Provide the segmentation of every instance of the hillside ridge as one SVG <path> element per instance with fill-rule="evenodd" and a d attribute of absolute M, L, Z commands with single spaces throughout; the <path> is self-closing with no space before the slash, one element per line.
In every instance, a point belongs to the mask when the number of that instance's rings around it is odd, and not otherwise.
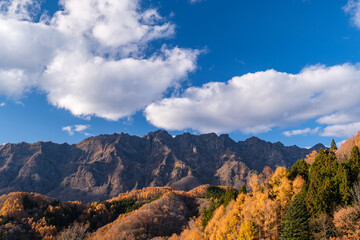
<path fill-rule="evenodd" d="M 287 147 L 280 143 L 267 142 L 255 137 L 242 141 L 236 142 L 225 134 L 219 136 L 214 133 L 198 135 L 184 133 L 174 137 L 164 130 L 159 130 L 140 137 L 125 133 L 94 136 L 72 145 L 66 143 L 60 144 L 49 142 L 6 144 L 0 147 L 0 194 L 18 191 L 39 193 L 62 200 L 79 200 L 87 202 L 107 199 L 116 196 L 120 193 L 149 186 L 169 186 L 179 190 L 189 190 L 202 184 L 226 185 L 238 188 L 247 182 L 254 170 L 260 171 L 266 166 L 273 168 L 277 166 L 290 166 L 297 160 L 304 157 L 315 149 L 307 149 L 294 146 Z M 325 146 L 316 144 L 316 150 Z"/>

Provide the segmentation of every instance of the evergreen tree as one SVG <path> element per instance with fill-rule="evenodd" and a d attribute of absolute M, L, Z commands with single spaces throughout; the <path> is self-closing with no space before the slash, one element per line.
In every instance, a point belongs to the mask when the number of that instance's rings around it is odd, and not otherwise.
<path fill-rule="evenodd" d="M 291 168 L 289 172 L 289 178 L 290 180 L 294 180 L 297 176 L 298 175 L 300 175 L 303 179 L 307 181 L 308 177 L 310 164 L 306 163 L 305 160 L 301 159 L 296 162 L 295 163 Z"/>
<path fill-rule="evenodd" d="M 358 147 L 355 145 L 352 150 L 350 157 L 346 162 L 345 164 L 348 171 L 350 184 L 354 184 L 359 178 L 360 164 L 360 153 Z"/>
<path fill-rule="evenodd" d="M 336 160 L 336 155 L 331 151 L 321 149 L 314 162 L 310 167 L 306 200 L 307 200 L 307 204 L 311 214 L 314 215 L 324 212 L 330 213 L 336 205 L 348 202 L 350 192 L 349 183 L 347 180 L 347 172 L 341 163 Z"/>
<path fill-rule="evenodd" d="M 351 189 L 352 185 L 350 181 L 349 180 L 349 174 L 347 170 L 345 165 L 340 163 L 338 167 L 338 171 L 336 177 L 336 183 L 339 187 L 339 193 L 341 196 L 341 200 L 343 204 L 348 204 L 351 200 Z"/>
<path fill-rule="evenodd" d="M 215 203 L 213 199 L 211 199 L 209 208 L 207 210 L 205 207 L 203 208 L 201 213 L 202 221 L 203 228 L 205 229 L 206 226 L 211 219 L 216 208 Z"/>
<path fill-rule="evenodd" d="M 310 217 L 306 207 L 303 195 L 296 195 L 288 207 L 282 223 L 282 230 L 280 234 L 280 240 L 305 240 L 310 239 L 309 219 Z"/>
<path fill-rule="evenodd" d="M 338 149 L 336 144 L 333 138 L 332 140 L 330 150 L 337 150 Z"/>

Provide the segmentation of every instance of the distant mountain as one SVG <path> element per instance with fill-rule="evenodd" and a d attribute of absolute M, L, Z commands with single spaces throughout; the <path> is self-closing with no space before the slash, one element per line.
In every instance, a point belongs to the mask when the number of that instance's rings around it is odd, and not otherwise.
<path fill-rule="evenodd" d="M 248 180 L 252 170 L 260 171 L 266 166 L 273 168 L 277 166 L 290 166 L 297 160 L 304 157 L 315 149 L 326 148 L 321 144 L 309 149 L 300 148 L 296 146 L 286 147 L 281 142 L 273 143 L 267 142 L 254 137 L 250 138 L 245 141 L 235 142 L 227 135 L 206 134 L 197 136 L 187 133 L 173 137 L 163 130 L 159 130 L 141 137 L 124 134 L 102 135 L 89 138 L 77 144 L 72 145 L 47 142 L 7 144 L 0 147 L 0 194 L 18 191 L 41 193 L 62 200 L 78 200 L 87 202 L 106 199 L 116 196 L 120 193 L 149 186 L 170 186 L 176 189 L 189 190 L 202 184 L 217 184 L 228 185 L 238 188 Z"/>

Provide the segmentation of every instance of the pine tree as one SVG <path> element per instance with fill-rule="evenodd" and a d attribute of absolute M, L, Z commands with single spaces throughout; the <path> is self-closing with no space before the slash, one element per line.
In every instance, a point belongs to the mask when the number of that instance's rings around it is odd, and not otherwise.
<path fill-rule="evenodd" d="M 330 150 L 337 150 L 337 146 L 333 138 L 332 140 Z"/>
<path fill-rule="evenodd" d="M 308 178 L 310 164 L 306 163 L 305 160 L 301 159 L 302 160 L 298 160 L 291 168 L 289 172 L 289 178 L 290 180 L 294 180 L 297 176 L 298 175 L 299 175 L 305 180 L 309 179 Z"/>
<path fill-rule="evenodd" d="M 352 150 L 351 154 L 350 159 L 352 162 L 356 163 L 356 164 L 359 168 L 360 154 L 358 147 L 355 145 Z"/>
<path fill-rule="evenodd" d="M 320 149 L 319 153 L 315 159 L 314 163 L 311 165 L 309 173 L 308 186 L 306 199 L 308 207 L 310 211 L 311 215 L 315 215 L 319 213 L 325 212 L 330 213 L 335 205 L 342 203 L 342 197 L 339 190 L 339 185 L 341 181 L 339 177 L 343 172 L 339 171 L 339 167 L 340 163 L 337 162 L 335 154 L 332 153 L 332 151 L 324 150 Z"/>
<path fill-rule="evenodd" d="M 346 162 L 345 164 L 347 169 L 349 173 L 349 179 L 351 184 L 353 184 L 359 179 L 360 163 L 360 153 L 358 147 L 355 145 L 352 150 L 351 153 L 350 157 Z"/>
<path fill-rule="evenodd" d="M 349 180 L 349 174 L 347 170 L 346 169 L 345 164 L 339 164 L 338 171 L 336 176 L 336 180 L 339 187 L 339 192 L 341 196 L 343 205 L 344 204 L 348 204 L 351 200 L 351 187 L 352 185 Z"/>
<path fill-rule="evenodd" d="M 280 236 L 280 240 L 305 240 L 310 239 L 309 231 L 309 224 L 308 222 L 310 217 L 305 204 L 304 198 L 301 194 L 294 197 L 287 210 L 282 223 L 282 230 Z"/>

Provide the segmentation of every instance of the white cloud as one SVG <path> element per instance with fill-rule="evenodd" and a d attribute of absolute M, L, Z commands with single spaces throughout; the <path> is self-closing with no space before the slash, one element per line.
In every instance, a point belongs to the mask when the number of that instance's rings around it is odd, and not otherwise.
<path fill-rule="evenodd" d="M 86 130 L 91 126 L 88 125 L 74 125 L 74 130 L 77 132 L 82 132 Z"/>
<path fill-rule="evenodd" d="M 100 0 L 62 0 L 60 3 L 64 6 L 64 11 L 58 11 L 51 20 L 51 24 L 61 31 L 70 35 L 89 38 L 88 39 L 95 39 L 99 49 L 113 48 L 110 52 L 115 53 L 119 52 L 123 54 L 135 51 L 140 47 L 152 40 L 172 36 L 174 33 L 175 26 L 171 23 L 167 22 L 159 15 L 155 9 L 149 9 L 143 12 L 139 12 L 140 4 L 140 0 L 110 0 L 106 1 Z"/>
<path fill-rule="evenodd" d="M 320 128 L 318 127 L 317 127 L 313 129 L 309 128 L 293 130 L 283 132 L 284 135 L 288 137 L 293 136 L 301 135 L 314 134 L 318 133 Z"/>
<path fill-rule="evenodd" d="M 351 15 L 351 19 L 354 24 L 358 27 L 360 28 L 360 1 L 358 0 L 349 0 L 347 4 L 344 8 L 344 11 L 350 14 Z"/>
<path fill-rule="evenodd" d="M 11 18 L 21 20 L 32 20 L 33 17 L 39 12 L 40 8 L 40 1 L 38 0 L 3 0 L 0 2 L 0 6 L 1 14 L 8 18 Z"/>
<path fill-rule="evenodd" d="M 161 98 L 166 90 L 179 84 L 196 66 L 196 59 L 199 52 L 195 50 L 165 47 L 149 56 L 145 54 L 148 43 L 156 39 L 172 37 L 175 31 L 175 26 L 161 17 L 155 9 L 140 10 L 140 0 L 110 0 L 106 1 L 96 0 L 61 0 L 63 10 L 57 12 L 46 21 L 34 22 L 31 16 L 37 13 L 37 1 L 25 0 L 10 0 L 1 4 L 0 25 L 0 94 L 10 97 L 20 98 L 24 94 L 35 89 L 42 90 L 47 94 L 49 102 L 54 105 L 69 110 L 74 114 L 81 117 L 87 117 L 94 115 L 111 120 L 117 120 L 130 115 Z"/>
<path fill-rule="evenodd" d="M 22 94 L 25 90 L 31 86 L 31 82 L 28 81 L 27 76 L 26 77 L 23 70 L 15 69 L 11 69 L 9 70 L 0 70 L 0 93 L 4 95 L 11 96 L 18 96 Z"/>
<path fill-rule="evenodd" d="M 321 134 L 322 136 L 331 137 L 345 137 L 347 138 L 356 135 L 356 134 L 360 129 L 360 122 L 354 122 L 352 123 L 346 124 L 332 125 L 325 128 Z"/>
<path fill-rule="evenodd" d="M 6 103 L 5 102 L 1 102 L 0 105 L 0 107 L 2 107 L 6 106 Z"/>
<path fill-rule="evenodd" d="M 72 135 L 73 137 L 74 133 L 72 126 L 64 126 L 63 128 L 62 126 L 62 131 L 63 131 L 67 132 L 71 137 Z"/>
<path fill-rule="evenodd" d="M 220 82 L 211 82 L 199 87 L 193 87 L 186 90 L 181 96 L 164 99 L 148 106 L 145 111 L 147 120 L 155 126 L 171 130 L 181 130 L 190 128 L 202 132 L 226 132 L 236 130 L 248 133 L 266 132 L 277 126 L 288 126 L 313 119 L 331 124 L 331 118 L 334 114 L 343 115 L 348 119 L 360 118 L 360 95 L 356 93 L 360 91 L 360 65 L 343 64 L 331 67 L 319 65 L 307 67 L 297 74 L 291 74 L 270 70 L 262 72 L 250 73 L 239 77 L 235 77 L 226 83 Z M 340 122 L 338 117 L 335 122 Z"/>
<path fill-rule="evenodd" d="M 56 57 L 45 72 L 43 81 L 41 84 L 42 88 L 47 90 L 50 103 L 62 108 L 69 109 L 73 114 L 78 116 L 93 114 L 107 119 L 114 120 L 131 115 L 137 111 L 145 107 L 154 100 L 161 98 L 163 92 L 168 88 L 186 76 L 187 72 L 194 69 L 195 56 L 193 51 L 175 48 L 170 50 L 164 49 L 161 57 L 153 57 L 149 59 L 143 59 L 125 58 L 118 61 L 110 61 L 100 57 L 94 58 L 90 58 L 81 52 L 65 53 Z"/>
<path fill-rule="evenodd" d="M 320 118 L 316 121 L 319 123 L 322 124 L 335 124 L 351 122 L 355 120 L 356 116 L 355 116 L 351 114 L 340 113 L 336 113 L 334 114 L 328 115 Z"/>
<path fill-rule="evenodd" d="M 28 91 L 35 87 L 39 78 L 44 68 L 51 60 L 55 55 L 58 47 L 62 47 L 62 43 L 64 39 L 58 31 L 42 23 L 33 23 L 26 21 L 22 21 L 11 19 L 6 19 L 0 16 L 0 94 L 10 97 L 14 97 L 19 98 L 23 93 Z"/>
<path fill-rule="evenodd" d="M 73 136 L 75 133 L 76 132 L 84 134 L 85 136 L 89 136 L 89 133 L 85 132 L 86 130 L 90 128 L 90 125 L 75 125 L 71 126 L 65 126 L 61 129 L 66 132 L 71 136 Z"/>

